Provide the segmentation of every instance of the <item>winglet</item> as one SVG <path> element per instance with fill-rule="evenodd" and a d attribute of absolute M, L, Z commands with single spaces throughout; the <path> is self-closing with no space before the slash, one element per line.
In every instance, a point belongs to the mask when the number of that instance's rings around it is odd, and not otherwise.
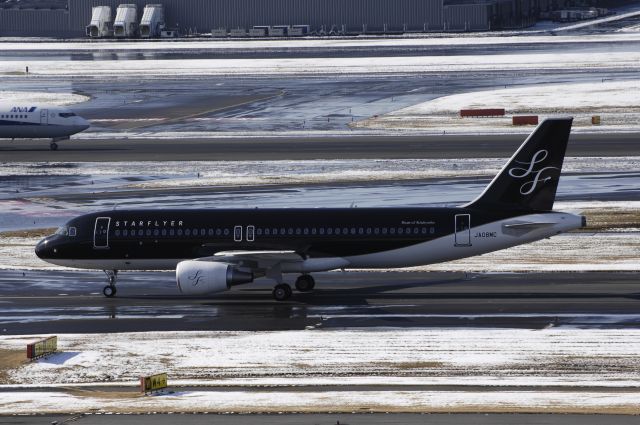
<path fill-rule="evenodd" d="M 465 207 L 495 208 L 534 211 L 548 211 L 552 210 L 571 128 L 573 118 L 547 118 L 534 130 L 508 162 L 485 189 L 481 195 Z"/>

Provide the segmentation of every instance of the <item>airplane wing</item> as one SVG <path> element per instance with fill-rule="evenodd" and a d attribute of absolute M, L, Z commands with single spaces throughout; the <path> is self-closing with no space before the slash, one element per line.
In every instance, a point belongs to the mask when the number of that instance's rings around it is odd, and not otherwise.
<path fill-rule="evenodd" d="M 278 264 L 285 263 L 295 263 L 305 261 L 302 256 L 294 251 L 221 251 L 210 257 L 199 258 L 198 261 L 209 261 L 227 263 L 245 267 L 249 267 L 253 269 L 269 269 Z"/>

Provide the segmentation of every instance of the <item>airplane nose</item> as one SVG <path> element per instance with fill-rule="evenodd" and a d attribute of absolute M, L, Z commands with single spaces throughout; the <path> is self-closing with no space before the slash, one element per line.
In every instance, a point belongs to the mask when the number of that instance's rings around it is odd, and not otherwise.
<path fill-rule="evenodd" d="M 42 259 L 46 258 L 46 254 L 48 250 L 47 251 L 48 240 L 45 238 L 38 243 L 35 248 L 35 253 L 38 257 Z"/>

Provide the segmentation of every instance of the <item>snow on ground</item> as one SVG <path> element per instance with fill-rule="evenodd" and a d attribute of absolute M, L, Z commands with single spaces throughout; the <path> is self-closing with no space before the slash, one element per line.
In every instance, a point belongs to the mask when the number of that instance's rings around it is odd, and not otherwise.
<path fill-rule="evenodd" d="M 498 392 L 476 391 L 344 391 L 286 391 L 270 390 L 262 392 L 248 391 L 185 391 L 148 397 L 142 397 L 132 391 L 125 394 L 103 393 L 103 398 L 90 391 L 84 396 L 58 392 L 25 392 L 3 393 L 0 402 L 0 413 L 6 414 L 59 413 L 185 413 L 303 413 L 322 412 L 341 413 L 394 412 L 420 413 L 427 412 L 476 413 L 480 412 L 551 413 L 603 413 L 638 414 L 640 407 L 639 399 L 640 391 L 632 391 L 621 393 L 565 391 L 502 391 Z"/>
<path fill-rule="evenodd" d="M 395 270 L 420 271 L 500 272 L 575 271 L 640 271 L 640 230 L 632 231 L 623 228 L 621 232 L 571 233 L 559 235 L 532 243 L 478 256 L 448 262 Z M 69 269 L 47 263 L 35 257 L 34 248 L 41 238 L 17 238 L 0 236 L 0 269 L 61 270 Z M 552 257 L 547 256 L 549 252 L 555 253 Z"/>
<path fill-rule="evenodd" d="M 54 181 L 56 176 L 67 177 L 80 176 L 87 179 L 92 192 L 97 185 L 103 184 L 102 179 L 118 178 L 111 187 L 97 186 L 102 189 L 178 187 L 231 185 L 235 186 L 273 184 L 296 184 L 319 183 L 395 181 L 436 178 L 492 176 L 501 170 L 508 158 L 477 158 L 441 159 L 419 158 L 421 159 L 293 160 L 244 161 L 179 161 L 83 162 L 40 162 L 24 163 L 20 162 L 0 163 L 0 175 L 41 176 L 51 176 Z M 599 174 L 604 173 L 622 173 L 640 169 L 640 155 L 619 157 L 566 157 L 563 166 L 563 173 Z M 24 187 L 19 194 L 11 193 L 2 198 L 20 198 L 34 192 L 34 188 Z M 52 188 L 46 187 L 42 192 L 51 193 Z"/>
<path fill-rule="evenodd" d="M 136 139 L 170 140 L 191 139 L 215 139 L 284 138 L 299 138 L 301 143 L 306 138 L 350 136 L 364 136 L 396 134 L 407 135 L 454 135 L 468 134 L 477 136 L 482 135 L 520 134 L 527 135 L 531 133 L 533 126 L 511 126 L 511 118 L 495 120 L 486 118 L 486 122 L 478 120 L 474 123 L 464 122 L 465 126 L 455 125 L 461 123 L 450 119 L 443 119 L 439 117 L 428 126 L 427 121 L 415 123 L 416 127 L 402 126 L 377 126 L 368 121 L 361 121 L 349 125 L 349 130 L 330 129 L 326 130 L 293 130 L 265 131 L 227 131 L 223 132 L 199 131 L 87 131 L 71 136 L 71 140 L 77 139 L 86 140 L 125 140 L 129 142 Z M 590 115 L 588 120 L 579 118 L 574 121 L 572 133 L 602 133 L 606 134 L 619 133 L 637 133 L 639 129 L 632 125 L 607 125 L 607 118 L 604 116 L 604 124 L 600 126 L 590 126 Z M 424 121 L 429 117 L 423 117 Z"/>
<path fill-rule="evenodd" d="M 505 163 L 505 158 L 466 158 L 453 161 L 448 159 L 352 160 L 271 161 L 245 161 L 201 163 L 195 166 L 189 163 L 184 163 L 184 167 L 169 165 L 175 169 L 189 170 L 191 175 L 180 179 L 166 179 L 140 182 L 127 185 L 128 188 L 143 189 L 151 189 L 185 187 L 211 187 L 225 185 L 259 185 L 320 184 L 415 180 L 420 179 L 490 176 L 497 174 Z M 640 157 L 616 157 L 606 158 L 584 157 L 570 157 L 565 159 L 563 173 L 581 173 L 594 172 L 595 167 L 598 173 L 615 172 L 625 172 L 640 168 Z M 150 169 L 154 164 L 140 164 L 139 170 Z M 163 170 L 163 165 L 158 164 L 157 170 Z M 195 167 L 197 175 L 193 177 Z"/>
<path fill-rule="evenodd" d="M 42 103 L 50 105 L 63 106 L 84 102 L 90 99 L 88 96 L 72 93 L 53 92 L 11 91 L 4 91 L 0 90 L 0 102 L 5 103 L 18 103 L 22 104 L 29 103 Z"/>
<path fill-rule="evenodd" d="M 552 31 L 558 32 L 571 31 L 578 29 L 587 28 L 594 25 L 599 25 L 604 23 L 608 23 L 620 20 L 636 17 L 640 15 L 640 11 L 635 10 L 624 13 L 617 14 L 596 19 L 587 20 L 573 24 L 568 24 L 560 25 Z M 633 7 L 637 9 L 637 6 Z"/>
<path fill-rule="evenodd" d="M 550 328 L 542 330 L 499 329 L 366 329 L 253 332 L 174 332 L 78 335 L 74 334 L 59 336 L 60 353 L 9 371 L 8 376 L 13 388 L 36 386 L 45 388 L 57 385 L 118 383 L 132 386 L 129 392 L 100 398 L 94 389 L 64 393 L 4 392 L 0 398 L 0 413 L 19 413 L 34 410 L 51 412 L 86 411 L 92 409 L 119 411 L 143 409 L 209 411 L 296 411 L 357 410 L 362 407 L 373 410 L 410 411 L 437 409 L 589 409 L 624 408 L 638 411 L 640 375 L 636 366 L 640 357 L 640 331 L 631 329 L 597 330 L 562 329 Z M 226 391 L 179 391 L 174 395 L 146 398 L 136 396 L 134 386 L 141 374 L 168 372 L 170 385 L 230 386 Z M 35 336 L 2 336 L 0 349 L 20 349 Z M 407 391 L 390 388 L 396 385 L 422 385 L 426 388 Z M 337 393 L 321 388 L 328 385 L 352 385 Z M 454 385 L 458 390 L 436 390 L 430 385 Z M 315 390 L 297 392 L 295 387 L 301 385 L 317 386 Z M 521 391 L 507 386 L 534 386 L 536 391 Z M 380 385 L 387 389 L 357 389 L 361 386 Z M 281 387 L 255 391 L 266 384 Z M 564 387 L 549 390 L 550 385 Z"/>
<path fill-rule="evenodd" d="M 640 92 L 640 80 L 628 80 L 624 81 L 608 81 L 585 83 L 542 84 L 531 86 L 479 91 L 458 94 L 441 97 L 433 100 L 396 111 L 388 115 L 392 116 L 421 115 L 441 115 L 458 114 L 460 109 L 497 107 L 505 109 L 508 114 L 517 114 L 537 112 L 552 113 L 562 113 L 566 111 L 585 112 L 617 112 L 640 111 L 638 96 Z"/>
<path fill-rule="evenodd" d="M 559 235 L 528 244 L 517 246 L 504 250 L 454 261 L 410 268 L 403 270 L 418 271 L 506 272 L 603 271 L 640 271 L 640 231 L 624 233 L 571 233 Z M 553 252 L 551 258 L 547 253 Z"/>
<path fill-rule="evenodd" d="M 518 129 L 511 123 L 511 115 L 541 115 L 541 119 L 547 116 L 569 115 L 574 117 L 574 127 L 581 127 L 590 131 L 616 131 L 623 127 L 627 131 L 640 129 L 640 107 L 637 101 L 637 94 L 640 90 L 640 79 L 626 81 L 601 81 L 589 83 L 568 83 L 548 85 L 544 84 L 532 86 L 477 91 L 446 96 L 395 111 L 385 115 L 367 119 L 353 124 L 352 128 L 385 129 L 407 129 L 426 128 L 437 131 L 451 133 L 463 129 L 467 131 L 486 131 L 490 129 Z M 459 110 L 474 108 L 504 108 L 508 116 L 496 118 L 459 118 Z M 593 126 L 590 119 L 594 115 L 600 115 L 601 125 Z M 531 131 L 531 126 L 525 126 L 526 130 Z"/>
<path fill-rule="evenodd" d="M 106 53 L 124 51 L 158 51 L 163 53 L 207 50 L 264 49 L 333 49 L 363 47 L 370 47 L 471 46 L 480 46 L 522 44 L 557 44 L 561 45 L 600 42 L 640 41 L 640 34 L 591 34 L 569 35 L 513 35 L 509 32 L 497 32 L 475 33 L 455 34 L 411 34 L 404 36 L 382 37 L 322 38 L 274 39 L 256 39 L 174 40 L 119 41 L 103 40 L 69 40 L 62 42 L 54 40 L 17 40 L 10 38 L 0 38 L 0 47 L 4 52 L 45 51 L 66 53 L 79 51 L 86 52 Z M 545 27 L 545 31 L 551 30 L 556 31 L 569 24 L 559 25 L 555 24 L 551 27 Z M 590 20 L 588 25 L 593 25 L 596 20 Z M 542 32 L 534 29 L 528 32 Z"/>
<path fill-rule="evenodd" d="M 575 52 L 524 54 L 437 56 L 394 57 L 358 58 L 291 58 L 265 59 L 186 59 L 176 60 L 164 59 L 103 61 L 29 60 L 30 74 L 37 76 L 56 76 L 92 78 L 102 78 L 106 76 L 145 78 L 156 77 L 160 78 L 180 76 L 184 78 L 208 75 L 316 75 L 339 74 L 404 73 L 444 72 L 477 72 L 495 70 L 508 71 L 527 70 L 610 69 L 638 69 L 640 62 L 640 52 L 631 48 L 627 51 L 596 51 L 588 54 Z M 23 61 L 0 61 L 0 74 L 7 76 L 21 76 L 24 69 Z"/>

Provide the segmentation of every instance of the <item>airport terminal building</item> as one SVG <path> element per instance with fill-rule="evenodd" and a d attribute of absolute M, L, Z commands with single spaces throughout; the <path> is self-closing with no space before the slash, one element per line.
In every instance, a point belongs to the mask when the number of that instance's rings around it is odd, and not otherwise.
<path fill-rule="evenodd" d="M 92 8 L 99 6 L 109 6 L 112 23 L 119 7 L 127 5 L 133 9 L 138 23 L 142 20 L 145 7 L 157 4 L 163 11 L 164 27 L 176 30 L 180 34 L 208 34 L 214 29 L 227 33 L 235 29 L 237 35 L 251 35 L 251 29 L 258 27 L 304 28 L 304 32 L 295 35 L 314 34 L 324 35 L 339 34 L 482 31 L 497 29 L 525 27 L 534 23 L 541 9 L 549 4 L 549 0 L 37 0 L 21 0 L 0 0 L 0 36 L 82 37 L 87 35 L 87 28 L 92 20 Z"/>

